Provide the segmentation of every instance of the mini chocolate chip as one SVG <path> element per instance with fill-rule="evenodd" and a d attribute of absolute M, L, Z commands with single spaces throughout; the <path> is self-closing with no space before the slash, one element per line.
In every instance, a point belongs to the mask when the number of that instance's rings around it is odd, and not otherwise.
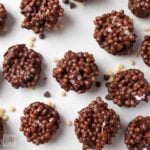
<path fill-rule="evenodd" d="M 70 3 L 70 8 L 73 9 L 77 7 L 77 5 L 75 3 L 71 2 Z"/>
<path fill-rule="evenodd" d="M 39 37 L 41 39 L 45 39 L 45 34 L 40 34 Z"/>
<path fill-rule="evenodd" d="M 97 88 L 101 86 L 101 82 L 99 81 L 98 80 L 95 84 L 95 85 Z"/>
<path fill-rule="evenodd" d="M 44 97 L 49 98 L 51 95 L 47 90 L 44 94 Z"/>
<path fill-rule="evenodd" d="M 71 2 L 68 0 L 63 0 L 64 5 L 65 4 L 69 4 Z"/>
<path fill-rule="evenodd" d="M 104 74 L 104 80 L 107 81 L 110 79 L 110 76 L 106 74 Z"/>

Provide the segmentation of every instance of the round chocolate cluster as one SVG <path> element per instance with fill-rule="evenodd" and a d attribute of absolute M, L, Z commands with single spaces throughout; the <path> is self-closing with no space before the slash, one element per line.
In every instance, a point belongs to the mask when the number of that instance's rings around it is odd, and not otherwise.
<path fill-rule="evenodd" d="M 128 5 L 129 8 L 134 15 L 138 17 L 145 18 L 150 16 L 150 1 L 148 0 L 129 0 Z"/>
<path fill-rule="evenodd" d="M 121 107 L 123 106 L 128 107 L 134 107 L 142 101 L 148 102 L 148 98 L 150 95 L 150 85 L 146 80 L 144 77 L 144 75 L 140 70 L 136 69 L 127 69 L 129 70 L 122 71 L 115 74 L 113 78 L 113 81 L 105 83 L 108 89 L 108 93 L 109 93 L 106 97 L 107 99 L 112 100 L 113 100 L 113 102 Z"/>
<path fill-rule="evenodd" d="M 41 55 L 33 50 L 32 49 L 28 49 L 24 44 L 16 44 L 18 45 L 11 46 L 8 50 L 4 55 L 3 68 L 3 76 L 7 81 L 11 83 L 11 84 L 14 88 L 25 87 L 35 87 L 40 78 L 41 72 Z"/>
<path fill-rule="evenodd" d="M 136 35 L 134 32 L 134 28 L 132 20 L 127 16 L 125 15 L 123 10 L 122 10 L 118 12 L 117 11 L 113 11 L 110 13 L 104 14 L 101 16 L 96 17 L 95 21 L 94 22 L 95 26 L 94 37 L 100 46 L 106 50 L 107 52 L 112 54 L 113 55 L 126 55 L 131 53 L 132 52 L 133 44 L 135 43 L 136 39 Z"/>
<path fill-rule="evenodd" d="M 43 103 L 39 102 L 35 102 L 31 104 L 26 108 L 24 110 L 24 116 L 21 117 L 21 126 L 20 131 L 22 131 L 26 137 L 28 142 L 31 142 L 37 145 L 47 143 L 56 133 L 59 128 L 60 122 L 60 118 L 58 112 L 51 107 Z"/>
<path fill-rule="evenodd" d="M 74 123 L 75 127 L 75 132 L 81 144 L 82 142 L 83 146 L 83 150 L 92 149 L 94 149 L 99 150 L 103 148 L 105 144 L 111 144 L 112 140 L 116 135 L 118 131 L 121 126 L 119 117 L 114 110 L 110 109 L 108 109 L 107 103 L 104 103 L 100 97 L 97 97 L 96 100 L 92 101 L 88 106 L 84 108 L 79 112 L 79 116 L 75 121 Z"/>
<path fill-rule="evenodd" d="M 149 67 L 150 65 L 150 35 L 147 35 L 144 37 L 144 41 L 142 43 L 140 53 L 146 65 L 147 64 Z"/>
<path fill-rule="evenodd" d="M 83 93 L 90 89 L 95 82 L 97 78 L 99 75 L 99 71 L 97 65 L 95 64 L 95 60 L 92 54 L 90 54 L 87 52 L 78 52 L 76 53 L 70 50 L 71 51 L 66 52 L 63 58 L 58 61 L 56 68 L 54 68 L 53 72 L 53 76 L 60 84 L 63 89 L 67 91 L 72 90 L 79 93 Z"/>
<path fill-rule="evenodd" d="M 51 30 L 55 27 L 59 20 L 59 18 L 63 16 L 64 14 L 64 10 L 59 4 L 59 0 L 26 0 L 22 0 L 20 7 L 21 8 L 21 12 L 25 17 L 25 18 L 22 24 L 22 27 L 28 29 L 32 29 L 34 32 L 42 35 L 43 34 L 45 30 Z"/>
<path fill-rule="evenodd" d="M 2 139 L 3 139 L 4 131 L 3 126 L 1 120 L 0 118 L 0 144 Z"/>
<path fill-rule="evenodd" d="M 150 116 L 145 117 L 141 116 L 139 116 L 137 117 L 130 122 L 126 130 L 125 137 L 125 143 L 127 146 L 129 150 L 149 150 L 150 148 Z"/>
<path fill-rule="evenodd" d="M 6 21 L 7 15 L 6 9 L 5 9 L 4 5 L 0 3 L 0 31 L 4 26 Z"/>

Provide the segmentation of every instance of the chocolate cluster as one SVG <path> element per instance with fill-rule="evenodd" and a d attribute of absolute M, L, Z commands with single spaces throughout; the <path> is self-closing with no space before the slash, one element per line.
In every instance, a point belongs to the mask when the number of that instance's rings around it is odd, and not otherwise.
<path fill-rule="evenodd" d="M 52 139 L 52 138 L 56 133 L 59 128 L 60 122 L 60 118 L 58 112 L 51 107 L 41 102 L 35 102 L 31 104 L 26 108 L 24 110 L 24 116 L 21 117 L 21 126 L 20 131 L 22 131 L 26 137 L 28 142 L 31 142 L 37 145 L 46 143 L 50 140 Z"/>
<path fill-rule="evenodd" d="M 59 83 L 63 89 L 67 91 L 72 90 L 79 93 L 83 93 L 90 89 L 94 83 L 95 83 L 97 78 L 99 75 L 99 71 L 97 65 L 95 64 L 95 60 L 93 55 L 88 53 L 89 52 L 77 52 L 77 53 L 70 50 L 71 51 L 66 52 L 63 58 L 58 61 L 56 68 L 53 69 L 53 76 Z"/>
<path fill-rule="evenodd" d="M 3 125 L 1 119 L 0 120 L 0 142 L 1 144 L 1 140 L 3 139 L 4 132 Z"/>
<path fill-rule="evenodd" d="M 147 35 L 144 37 L 144 41 L 142 43 L 140 53 L 146 65 L 147 64 L 149 67 L 150 65 L 150 35 Z"/>
<path fill-rule="evenodd" d="M 1 2 L 0 5 L 0 31 L 4 26 L 6 21 L 7 15 L 6 9 L 5 8 L 3 4 Z"/>
<path fill-rule="evenodd" d="M 128 5 L 129 8 L 134 15 L 138 17 L 145 18 L 150 16 L 150 1 L 148 0 L 129 0 Z"/>
<path fill-rule="evenodd" d="M 109 53 L 113 55 L 126 55 L 131 53 L 132 52 L 133 44 L 135 43 L 136 39 L 136 35 L 134 31 L 134 28 L 132 20 L 126 15 L 125 15 L 123 10 L 119 11 L 113 11 L 110 13 L 104 14 L 101 16 L 97 16 L 94 22 L 95 26 L 94 37 L 100 46 L 106 50 Z"/>
<path fill-rule="evenodd" d="M 94 100 L 86 107 L 82 109 L 79 113 L 79 117 L 76 119 L 74 123 L 75 127 L 75 132 L 79 141 L 83 144 L 83 150 L 87 150 L 91 149 L 96 150 L 101 150 L 104 146 L 106 144 L 111 144 L 112 140 L 116 135 L 118 131 L 121 126 L 119 117 L 114 110 L 108 108 L 107 103 L 104 103 L 100 97 L 97 97 L 96 100 Z"/>
<path fill-rule="evenodd" d="M 28 49 L 24 44 L 16 44 L 18 45 L 11 46 L 8 50 L 4 55 L 3 68 L 3 77 L 9 82 L 10 82 L 13 87 L 16 88 L 23 87 L 21 88 L 28 87 L 35 87 L 40 78 L 41 72 L 41 55 L 33 50 L 32 49 Z"/>
<path fill-rule="evenodd" d="M 137 117 L 130 122 L 126 130 L 125 135 L 125 144 L 126 144 L 128 149 L 131 150 L 149 150 L 150 148 L 150 116 L 142 117 L 144 116 L 139 116 Z"/>
<path fill-rule="evenodd" d="M 123 106 L 128 107 L 134 107 L 142 101 L 148 102 L 148 98 L 150 95 L 150 83 L 148 83 L 144 77 L 144 73 L 137 69 L 127 69 L 129 70 L 122 71 L 115 74 L 113 78 L 113 81 L 105 83 L 108 89 L 108 93 L 109 93 L 106 97 L 107 99 L 112 100 L 113 100 L 113 102 L 121 107 Z"/>
<path fill-rule="evenodd" d="M 24 21 L 22 23 L 22 27 L 24 28 L 33 30 L 34 32 L 42 35 L 46 29 L 48 31 L 53 29 L 55 27 L 59 20 L 59 18 L 63 16 L 64 15 L 64 11 L 59 4 L 59 0 L 22 0 L 20 7 L 21 8 L 21 12 L 25 17 Z"/>

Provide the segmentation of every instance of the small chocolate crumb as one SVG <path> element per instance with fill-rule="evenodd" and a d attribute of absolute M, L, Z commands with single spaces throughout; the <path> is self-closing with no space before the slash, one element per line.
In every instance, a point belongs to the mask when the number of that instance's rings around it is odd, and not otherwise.
<path fill-rule="evenodd" d="M 110 76 L 108 74 L 104 74 L 104 80 L 107 81 L 109 80 Z"/>
<path fill-rule="evenodd" d="M 70 3 L 70 9 L 73 9 L 77 7 L 77 5 L 75 3 L 71 2 Z"/>
<path fill-rule="evenodd" d="M 101 82 L 99 81 L 98 80 L 95 84 L 95 85 L 97 88 L 101 86 Z"/>
<path fill-rule="evenodd" d="M 47 80 L 48 78 L 47 77 L 43 77 L 43 80 Z"/>
<path fill-rule="evenodd" d="M 45 39 L 45 34 L 40 34 L 39 37 L 41 39 Z"/>
<path fill-rule="evenodd" d="M 49 92 L 47 90 L 44 94 L 44 97 L 49 98 L 51 96 Z"/>

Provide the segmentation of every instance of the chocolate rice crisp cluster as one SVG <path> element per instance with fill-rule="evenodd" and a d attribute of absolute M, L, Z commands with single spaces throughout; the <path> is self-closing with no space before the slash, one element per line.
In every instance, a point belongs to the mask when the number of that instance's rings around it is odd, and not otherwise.
<path fill-rule="evenodd" d="M 59 4 L 59 0 L 26 0 L 22 0 L 20 7 L 21 8 L 21 12 L 25 17 L 25 18 L 22 24 L 22 27 L 28 29 L 32 29 L 34 32 L 42 35 L 46 30 L 48 31 L 53 29 L 55 27 L 59 20 L 59 18 L 63 16 L 64 14 L 64 10 Z"/>
<path fill-rule="evenodd" d="M 144 41 L 142 43 L 140 53 L 146 65 L 147 64 L 149 67 L 150 65 L 150 35 L 147 35 L 144 37 Z"/>
<path fill-rule="evenodd" d="M 3 126 L 1 120 L 0 118 L 0 143 L 3 138 L 4 132 Z"/>
<path fill-rule="evenodd" d="M 142 101 L 148 102 L 148 98 L 150 95 L 150 83 L 148 83 L 144 77 L 144 75 L 140 70 L 136 69 L 127 69 L 129 70 L 122 71 L 118 73 L 115 74 L 113 78 L 113 81 L 105 83 L 108 89 L 108 93 L 110 93 L 106 96 L 108 100 L 113 100 L 114 103 L 121 107 L 123 106 L 128 107 L 134 107 Z"/>
<path fill-rule="evenodd" d="M 5 9 L 4 5 L 0 3 L 0 31 L 4 26 L 6 21 L 7 15 L 6 9 Z"/>
<path fill-rule="evenodd" d="M 90 54 L 87 52 L 78 52 L 76 53 L 70 50 L 71 51 L 66 52 L 63 58 L 58 61 L 56 68 L 54 68 L 53 72 L 53 76 L 59 83 L 63 89 L 67 91 L 72 90 L 79 93 L 83 93 L 90 89 L 96 81 L 97 76 L 98 78 L 99 72 L 97 65 L 95 64 L 95 60 L 92 54 Z"/>
<path fill-rule="evenodd" d="M 24 44 L 16 44 L 18 45 L 11 46 L 8 50 L 4 55 L 3 68 L 3 77 L 9 82 L 10 82 L 13 87 L 16 88 L 23 87 L 21 88 L 28 87 L 35 87 L 40 78 L 41 72 L 41 55 L 33 50 L 32 49 L 28 49 Z"/>
<path fill-rule="evenodd" d="M 119 117 L 114 110 L 110 109 L 108 109 L 107 103 L 104 103 L 100 97 L 97 97 L 96 100 L 92 101 L 88 106 L 84 108 L 79 112 L 79 116 L 75 121 L 74 123 L 75 127 L 75 132 L 81 144 L 82 142 L 83 146 L 83 150 L 90 150 L 88 149 L 101 150 L 104 146 L 106 144 L 111 144 L 112 140 L 116 135 L 118 131 L 121 126 Z"/>
<path fill-rule="evenodd" d="M 134 28 L 133 23 L 130 18 L 126 15 L 125 15 L 123 10 L 119 11 L 113 11 L 110 13 L 104 14 L 101 16 L 96 17 L 95 21 L 94 22 L 95 26 L 94 37 L 100 46 L 106 50 L 107 52 L 112 54 L 113 55 L 127 55 L 131 53 L 132 51 L 133 44 L 135 43 L 136 39 L 136 35 L 134 32 Z"/>
<path fill-rule="evenodd" d="M 50 140 L 52 139 L 52 138 L 56 133 L 59 128 L 60 122 L 60 118 L 58 112 L 51 107 L 43 103 L 39 102 L 35 102 L 31 104 L 26 108 L 24 110 L 24 116 L 21 117 L 21 126 L 20 131 L 22 131 L 26 137 L 28 142 L 31 142 L 37 145 L 46 143 Z"/>
<path fill-rule="evenodd" d="M 134 15 L 138 17 L 145 18 L 150 16 L 150 1 L 148 0 L 129 0 L 128 5 L 129 8 Z"/>
<path fill-rule="evenodd" d="M 129 150 L 149 150 L 150 148 L 150 116 L 145 117 L 141 116 L 139 116 L 137 117 L 130 122 L 126 130 L 125 137 L 125 143 L 127 146 Z"/>

